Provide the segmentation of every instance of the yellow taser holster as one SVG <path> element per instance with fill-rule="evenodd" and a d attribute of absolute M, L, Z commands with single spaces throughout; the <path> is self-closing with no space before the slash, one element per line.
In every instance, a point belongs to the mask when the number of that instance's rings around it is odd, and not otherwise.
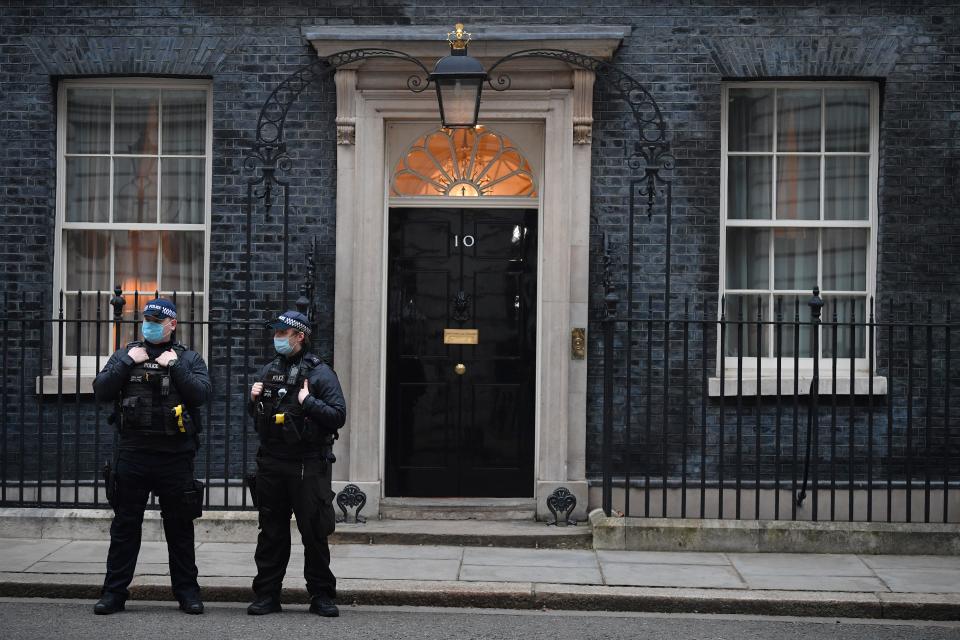
<path fill-rule="evenodd" d="M 173 408 L 173 412 L 177 420 L 177 425 L 180 431 L 181 432 L 185 433 L 185 428 L 183 418 L 183 405 L 181 404 Z"/>

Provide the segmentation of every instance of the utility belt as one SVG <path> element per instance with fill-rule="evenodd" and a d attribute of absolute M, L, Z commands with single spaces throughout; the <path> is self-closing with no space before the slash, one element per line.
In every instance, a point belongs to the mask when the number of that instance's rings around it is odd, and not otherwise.
<path fill-rule="evenodd" d="M 288 465 L 293 468 L 293 474 L 297 473 L 295 467 L 299 464 L 300 480 L 316 478 L 318 473 L 322 475 L 328 472 L 330 466 L 337 461 L 331 446 L 325 446 L 318 456 L 312 456 L 305 458 L 290 458 L 280 457 L 267 453 L 262 449 L 257 452 L 258 467 L 264 458 L 270 459 L 272 468 L 279 464 Z M 261 472 L 245 474 L 243 480 L 244 485 L 249 489 L 253 507 L 260 508 L 260 502 L 257 490 L 258 479 Z M 306 470 L 311 471 L 305 475 Z"/>
<path fill-rule="evenodd" d="M 191 520 L 201 518 L 204 500 L 205 485 L 201 480 L 191 479 L 181 491 L 163 497 L 161 501 L 161 517 L 166 518 L 185 518 Z M 121 481 L 116 470 L 117 460 L 115 455 L 113 467 L 109 462 L 104 465 L 102 473 L 107 501 L 111 508 L 117 513 L 121 505 Z"/>
<path fill-rule="evenodd" d="M 276 441 L 281 441 L 289 445 L 302 444 L 324 444 L 332 446 L 333 442 L 333 437 L 310 428 L 310 420 L 299 411 L 283 410 L 291 407 L 271 407 L 269 402 L 260 401 L 255 404 L 254 418 L 256 431 L 263 442 Z"/>
<path fill-rule="evenodd" d="M 176 436 L 181 435 L 194 435 L 196 431 L 195 426 L 187 408 L 181 401 L 176 404 L 170 403 L 163 403 L 155 407 L 151 401 L 140 396 L 131 396 L 121 399 L 119 408 L 121 432 L 134 432 L 150 435 Z"/>

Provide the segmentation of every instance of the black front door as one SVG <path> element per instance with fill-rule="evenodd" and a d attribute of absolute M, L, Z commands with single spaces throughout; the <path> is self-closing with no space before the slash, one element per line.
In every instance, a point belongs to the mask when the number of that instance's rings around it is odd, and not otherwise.
<path fill-rule="evenodd" d="M 457 209 L 394 209 L 390 211 L 388 301 L 386 424 L 386 496 L 455 497 L 533 497 L 534 390 L 535 386 L 537 210 Z"/>

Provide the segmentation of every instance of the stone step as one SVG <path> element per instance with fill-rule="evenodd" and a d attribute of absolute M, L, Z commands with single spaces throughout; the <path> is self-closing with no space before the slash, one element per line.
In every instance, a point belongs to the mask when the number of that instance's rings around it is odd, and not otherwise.
<path fill-rule="evenodd" d="M 380 517 L 385 520 L 473 520 L 496 521 L 534 521 L 536 516 L 536 500 L 532 498 L 383 498 L 380 502 Z"/>
<path fill-rule="evenodd" d="M 549 526 L 531 518 L 524 520 L 501 521 L 491 520 L 370 520 L 364 523 L 338 523 L 329 541 L 334 544 L 440 545 L 576 549 L 592 548 L 592 533 L 589 523 L 563 527 Z M 30 508 L 0 508 L 0 546 L 3 538 L 108 540 L 113 513 L 109 510 Z M 197 542 L 256 542 L 258 531 L 257 513 L 253 511 L 219 511 L 211 510 L 195 521 L 195 538 Z M 156 541 L 164 539 L 159 510 L 148 509 L 145 515 L 142 540 Z M 295 520 L 291 519 L 291 537 L 296 542 L 300 539 Z"/>

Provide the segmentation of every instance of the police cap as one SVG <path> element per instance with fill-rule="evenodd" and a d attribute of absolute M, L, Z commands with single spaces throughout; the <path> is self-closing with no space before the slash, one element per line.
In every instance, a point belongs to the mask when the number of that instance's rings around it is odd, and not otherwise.
<path fill-rule="evenodd" d="M 284 330 L 289 328 L 293 328 L 304 333 L 309 336 L 311 332 L 310 322 L 306 315 L 294 310 L 289 310 L 279 315 L 275 320 L 267 324 L 268 327 L 275 330 Z"/>
<path fill-rule="evenodd" d="M 177 315 L 176 311 L 176 307 L 172 301 L 162 298 L 157 298 L 146 303 L 143 310 L 143 315 L 162 318 L 176 319 Z"/>

